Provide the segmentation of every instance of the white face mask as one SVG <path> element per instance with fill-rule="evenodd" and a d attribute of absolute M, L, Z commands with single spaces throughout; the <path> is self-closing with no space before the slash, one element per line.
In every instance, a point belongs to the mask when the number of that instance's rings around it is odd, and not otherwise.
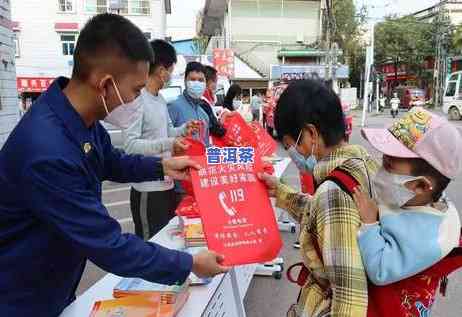
<path fill-rule="evenodd" d="M 191 97 L 194 99 L 200 99 L 203 95 L 205 91 L 206 87 L 206 86 L 205 82 L 197 81 L 187 81 L 186 84 L 186 88 L 189 95 Z"/>
<path fill-rule="evenodd" d="M 390 207 L 399 208 L 403 207 L 404 205 L 416 196 L 416 193 L 408 189 L 405 185 L 406 183 L 417 180 L 423 178 L 413 176 L 393 174 L 387 171 L 382 167 L 381 167 L 375 176 L 372 181 L 373 183 L 376 195 L 376 198 L 379 204 L 385 205 Z"/>
<path fill-rule="evenodd" d="M 233 108 L 236 110 L 240 108 L 242 104 L 241 100 L 233 100 Z"/>
<path fill-rule="evenodd" d="M 119 128 L 123 129 L 127 129 L 138 119 L 141 114 L 141 109 L 140 104 L 137 99 L 136 99 L 129 103 L 124 103 L 119 90 L 116 85 L 112 78 L 112 82 L 117 95 L 120 100 L 121 104 L 109 113 L 106 102 L 103 96 L 101 96 L 105 110 L 107 114 L 104 121 Z"/>

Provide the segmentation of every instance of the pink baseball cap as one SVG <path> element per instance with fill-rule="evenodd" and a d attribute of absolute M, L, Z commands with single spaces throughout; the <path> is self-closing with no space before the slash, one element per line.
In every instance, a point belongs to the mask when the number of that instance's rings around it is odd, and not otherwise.
<path fill-rule="evenodd" d="M 402 158 L 422 158 L 442 174 L 453 180 L 462 170 L 462 136 L 455 126 L 442 117 L 432 113 L 420 107 L 414 107 L 404 116 L 391 125 L 388 129 L 362 129 L 362 136 L 376 149 L 385 155 Z"/>

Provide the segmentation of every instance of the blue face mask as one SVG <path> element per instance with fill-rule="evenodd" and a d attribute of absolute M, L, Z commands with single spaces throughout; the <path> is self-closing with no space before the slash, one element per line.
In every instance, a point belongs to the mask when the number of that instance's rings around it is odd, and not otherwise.
<path fill-rule="evenodd" d="M 205 91 L 206 87 L 206 86 L 205 82 L 197 81 L 187 81 L 186 85 L 187 93 L 194 99 L 200 99 L 203 95 Z"/>
<path fill-rule="evenodd" d="M 312 174 L 315 167 L 317 163 L 317 159 L 314 155 L 314 145 L 313 143 L 312 151 L 311 155 L 307 158 L 306 158 L 296 150 L 296 145 L 291 146 L 287 151 L 290 157 L 300 172 L 307 172 L 311 174 Z M 302 131 L 301 131 L 298 138 L 296 143 L 294 144 L 298 144 L 300 140 L 302 133 Z"/>

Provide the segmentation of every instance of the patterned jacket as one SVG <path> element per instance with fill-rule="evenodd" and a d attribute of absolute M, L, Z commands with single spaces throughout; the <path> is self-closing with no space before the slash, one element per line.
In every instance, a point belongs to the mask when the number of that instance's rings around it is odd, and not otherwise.
<path fill-rule="evenodd" d="M 301 223 L 300 243 L 303 260 L 311 274 L 302 290 L 298 303 L 299 310 L 303 312 L 302 316 L 319 317 L 323 316 L 342 317 L 357 317 L 366 316 L 368 299 L 367 288 L 367 279 L 357 242 L 357 234 L 361 224 L 359 213 L 355 204 L 351 197 L 334 183 L 330 181 L 322 182 L 334 168 L 340 167 L 350 173 L 360 184 L 363 191 L 367 193 L 371 191 L 370 178 L 377 170 L 378 165 L 361 146 L 347 145 L 336 150 L 317 164 L 314 171 L 315 182 L 320 185 L 312 198 L 293 190 L 284 184 L 279 184 L 277 192 L 277 206 L 286 210 Z"/>

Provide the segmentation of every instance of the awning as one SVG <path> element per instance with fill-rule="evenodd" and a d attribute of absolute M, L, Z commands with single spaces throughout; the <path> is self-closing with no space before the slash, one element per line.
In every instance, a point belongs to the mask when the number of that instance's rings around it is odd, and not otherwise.
<path fill-rule="evenodd" d="M 268 79 L 250 79 L 236 78 L 231 80 L 233 81 L 231 82 L 239 84 L 239 86 L 243 89 L 251 89 L 249 88 L 256 89 L 267 89 L 268 87 Z"/>
<path fill-rule="evenodd" d="M 78 23 L 70 23 L 62 22 L 59 22 L 55 23 L 55 30 L 58 31 L 77 31 L 79 30 L 79 26 Z"/>
<path fill-rule="evenodd" d="M 15 31 L 19 31 L 21 29 L 20 26 L 20 22 L 14 21 L 12 21 L 11 24 L 13 30 Z"/>
<path fill-rule="evenodd" d="M 283 49 L 278 51 L 278 58 L 286 57 L 320 57 L 328 55 L 328 51 L 326 50 L 314 49 L 294 50 Z M 337 53 L 340 57 L 343 53 L 343 50 L 338 50 Z"/>
<path fill-rule="evenodd" d="M 18 92 L 22 93 L 25 92 L 36 92 L 40 93 L 46 90 L 51 84 L 54 80 L 56 78 L 38 77 L 17 77 L 17 86 Z"/>

